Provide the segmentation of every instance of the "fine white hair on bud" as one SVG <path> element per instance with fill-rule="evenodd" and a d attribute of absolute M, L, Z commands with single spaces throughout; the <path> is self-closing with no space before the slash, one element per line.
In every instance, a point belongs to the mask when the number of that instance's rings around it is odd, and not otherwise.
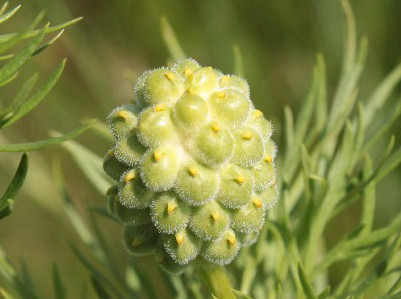
<path fill-rule="evenodd" d="M 256 109 L 252 103 L 249 85 L 245 79 L 235 75 L 226 75 L 211 67 L 202 67 L 194 60 L 189 58 L 178 61 L 170 68 L 164 67 L 145 72 L 135 84 L 133 101 L 115 108 L 108 117 L 109 127 L 115 139 L 114 144 L 105 156 L 103 170 L 116 182 L 107 193 L 107 207 L 111 215 L 124 225 L 123 242 L 127 251 L 134 255 L 154 254 L 156 262 L 167 272 L 179 274 L 195 260 L 223 265 L 231 263 L 242 246 L 249 246 L 256 242 L 265 222 L 266 213 L 277 202 L 278 196 L 275 161 L 277 152 L 276 144 L 270 139 L 273 131 L 272 123 L 266 119 L 262 111 Z"/>

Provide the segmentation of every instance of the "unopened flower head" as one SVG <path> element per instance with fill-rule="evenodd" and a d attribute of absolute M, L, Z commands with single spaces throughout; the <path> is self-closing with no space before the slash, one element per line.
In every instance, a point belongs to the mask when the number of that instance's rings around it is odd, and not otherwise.
<path fill-rule="evenodd" d="M 117 182 L 108 192 L 108 206 L 110 211 L 124 226 L 123 240 L 127 250 L 136 255 L 154 254 L 158 263 L 166 270 L 179 273 L 194 260 L 203 260 L 222 265 L 228 264 L 234 259 L 241 247 L 250 245 L 256 241 L 265 221 L 266 211 L 276 203 L 277 195 L 275 163 L 276 147 L 271 138 L 272 126 L 260 110 L 255 109 L 250 99 L 249 87 L 246 81 L 238 76 L 226 75 L 210 67 L 202 67 L 193 59 L 186 59 L 176 63 L 173 67 L 156 69 L 143 74 L 136 84 L 134 101 L 114 109 L 109 116 L 109 124 L 116 141 L 105 157 L 104 168 L 106 173 Z"/>

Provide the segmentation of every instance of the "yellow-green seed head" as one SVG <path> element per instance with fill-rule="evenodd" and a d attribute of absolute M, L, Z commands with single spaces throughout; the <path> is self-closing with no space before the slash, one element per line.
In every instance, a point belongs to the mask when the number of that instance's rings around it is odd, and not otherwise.
<path fill-rule="evenodd" d="M 277 151 L 275 143 L 271 140 L 272 126 L 260 110 L 255 109 L 250 98 L 249 86 L 243 78 L 233 75 L 225 75 L 210 67 L 202 67 L 193 59 L 183 59 L 169 68 L 161 68 L 144 73 L 137 81 L 133 102 L 114 109 L 108 117 L 109 125 L 116 142 L 106 155 L 104 161 L 104 170 L 116 183 L 107 193 L 109 213 L 124 225 L 123 239 L 126 249 L 134 255 L 154 254 L 156 262 L 167 272 L 180 273 L 195 260 L 223 265 L 229 264 L 243 246 L 248 246 L 256 242 L 265 222 L 266 212 L 276 203 L 278 196 L 275 161 Z"/>

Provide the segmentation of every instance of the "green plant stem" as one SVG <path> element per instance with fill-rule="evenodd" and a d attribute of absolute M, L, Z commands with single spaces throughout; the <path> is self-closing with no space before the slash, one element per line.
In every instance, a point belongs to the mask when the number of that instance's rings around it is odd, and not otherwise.
<path fill-rule="evenodd" d="M 203 266 L 199 267 L 198 272 L 200 277 L 203 282 L 208 288 L 213 295 L 218 299 L 237 299 L 233 292 L 233 288 L 227 275 L 225 268 L 221 266 L 212 266 Z"/>

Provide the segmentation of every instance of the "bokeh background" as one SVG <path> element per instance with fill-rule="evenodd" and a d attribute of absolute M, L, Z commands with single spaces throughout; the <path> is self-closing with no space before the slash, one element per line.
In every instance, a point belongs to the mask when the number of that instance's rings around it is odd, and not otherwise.
<path fill-rule="evenodd" d="M 26 142 L 47 138 L 50 130 L 67 132 L 79 126 L 85 118 L 96 118 L 103 121 L 112 108 L 132 98 L 134 81 L 143 71 L 165 65 L 169 55 L 160 33 L 160 16 L 167 16 L 186 54 L 204 65 L 211 65 L 227 73 L 233 73 L 233 46 L 237 45 L 242 52 L 245 76 L 249 81 L 252 99 L 277 128 L 274 138 L 281 143 L 281 123 L 284 105 L 290 105 L 295 114 L 307 91 L 316 54 L 323 53 L 328 69 L 328 94 L 332 95 L 341 70 L 345 22 L 339 0 L 260 1 L 198 0 L 187 1 L 125 0 L 114 1 L 100 0 L 23 0 L 10 2 L 10 6 L 24 5 L 15 18 L 1 26 L 1 32 L 13 32 L 23 28 L 44 8 L 47 12 L 46 18 L 55 24 L 80 16 L 85 17 L 82 21 L 66 30 L 61 39 L 27 64 L 20 78 L 1 91 L 1 101 L 16 93 L 22 81 L 37 71 L 43 81 L 64 57 L 68 58 L 67 66 L 59 82 L 41 105 L 22 120 L 1 133 L 0 142 Z M 52 160 L 60 159 L 68 188 L 74 201 L 83 214 L 89 215 L 85 209 L 88 202 L 101 203 L 105 200 L 86 180 L 67 153 L 58 146 L 30 154 L 31 164 L 26 183 L 18 197 L 13 215 L 0 222 L 0 241 L 14 265 L 19 269 L 22 259 L 26 262 L 40 293 L 51 299 L 51 266 L 57 262 L 72 299 L 78 295 L 88 280 L 87 273 L 72 254 L 70 244 L 79 244 L 79 239 L 64 214 L 51 169 Z M 369 47 L 367 63 L 361 79 L 360 100 L 364 99 L 374 88 L 401 60 L 401 19 L 399 15 L 401 4 L 400 0 L 353 0 L 352 4 L 356 18 L 358 33 L 369 37 Z M 377 203 L 376 226 L 382 226 L 401 210 L 401 169 L 397 170 L 377 187 Z M 354 224 L 360 210 L 357 203 L 350 213 L 342 215 L 326 234 L 329 243 L 333 243 Z M 124 265 L 125 255 L 121 245 L 119 226 L 106 219 L 99 218 L 100 225 L 107 232 L 108 240 L 113 245 L 119 264 Z M 4 189 L 15 171 L 19 158 L 19 154 L 0 154 L 0 191 Z M 77 139 L 102 157 L 110 145 L 89 131 Z M 401 139 L 401 120 L 389 134 L 395 134 L 398 147 Z M 341 267 L 332 271 L 330 279 L 335 283 L 341 276 Z M 399 87 L 392 100 L 399 101 L 401 93 Z M 373 157 L 383 150 L 384 145 L 373 150 Z M 94 296 L 89 289 L 88 298 Z"/>

